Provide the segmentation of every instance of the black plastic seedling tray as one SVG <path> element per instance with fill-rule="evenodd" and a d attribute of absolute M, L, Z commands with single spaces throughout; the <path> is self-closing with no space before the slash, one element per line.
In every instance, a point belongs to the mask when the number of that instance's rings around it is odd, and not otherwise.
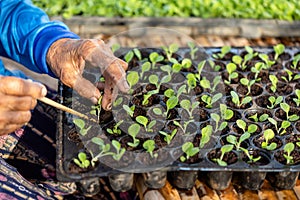
<path fill-rule="evenodd" d="M 296 102 L 297 96 L 296 91 L 300 89 L 300 64 L 295 61 L 300 52 L 298 48 L 286 48 L 274 63 L 267 63 L 274 61 L 275 53 L 273 47 L 264 48 L 253 47 L 254 52 L 267 55 L 267 61 L 257 55 L 243 63 L 249 51 L 242 47 L 240 48 L 231 48 L 229 53 L 220 56 L 222 48 L 207 48 L 199 50 L 192 59 L 188 48 L 181 48 L 171 56 L 184 66 L 185 58 L 191 59 L 191 67 L 182 67 L 180 71 L 173 73 L 168 71 L 165 66 L 174 66 L 174 60 L 170 62 L 162 49 L 152 48 L 139 49 L 142 59 L 138 58 L 135 54 L 129 64 L 128 74 L 135 72 L 148 78 L 140 78 L 139 82 L 133 86 L 130 94 L 119 94 L 118 98 L 122 97 L 122 103 L 114 106 L 112 112 L 100 111 L 99 124 L 87 120 L 85 126 L 91 126 L 86 135 L 81 135 L 78 127 L 73 122 L 76 117 L 64 112 L 60 111 L 57 138 L 57 156 L 58 178 L 64 181 L 79 181 L 86 178 L 106 176 L 111 174 L 134 173 L 141 173 L 159 171 L 177 173 L 188 170 L 191 175 L 196 171 L 206 172 L 210 177 L 213 172 L 218 176 L 218 172 L 228 172 L 230 178 L 233 172 L 250 172 L 246 175 L 255 175 L 257 171 L 263 173 L 261 178 L 265 178 L 266 173 L 270 174 L 270 180 L 275 180 L 272 174 L 277 173 L 295 174 L 297 178 L 300 168 L 300 154 L 299 150 L 300 134 L 300 109 Z M 74 164 L 74 158 L 77 158 L 78 152 L 86 152 L 90 160 L 95 153 L 99 153 L 99 147 L 92 142 L 92 137 L 99 137 L 106 143 L 110 144 L 110 149 L 113 153 L 112 140 L 118 141 L 126 150 L 119 162 L 110 155 L 101 157 L 93 167 L 81 168 Z M 61 98 L 60 103 L 86 114 L 96 119 L 98 117 L 90 114 L 91 103 L 80 97 L 72 89 L 60 84 L 59 89 Z M 234 144 L 230 153 L 225 153 L 223 158 L 227 165 L 222 167 L 213 159 L 221 156 L 220 148 L 225 145 L 231 145 L 227 136 L 234 135 L 238 140 L 247 130 L 252 133 L 241 144 L 239 149 Z M 195 147 L 199 146 L 203 135 L 203 128 L 210 126 L 213 130 L 209 140 L 201 147 L 199 152 L 189 158 L 181 147 L 189 141 Z M 174 97 L 183 84 L 187 92 L 177 96 L 178 103 L 164 116 L 156 113 L 153 108 L 158 108 L 164 113 L 171 97 L 166 97 L 165 91 L 172 88 Z M 133 141 L 126 132 L 133 123 L 140 124 L 140 130 L 137 137 L 141 142 L 136 148 L 125 145 Z M 153 51 L 164 57 L 160 62 L 159 60 L 151 71 L 142 72 L 142 66 Z M 147 102 L 143 102 L 144 95 L 158 88 L 149 83 L 149 77 L 154 74 L 158 77 L 157 81 L 162 83 L 159 90 Z M 272 129 L 275 135 L 267 144 L 276 143 L 276 148 L 272 149 L 263 148 L 261 144 L 264 140 L 264 131 Z M 242 85 L 240 79 L 255 80 L 255 67 L 257 63 L 263 63 L 266 68 L 260 69 L 255 81 L 250 87 L 250 93 L 248 94 L 247 86 Z M 156 124 L 152 127 L 153 131 L 147 131 L 145 127 L 137 122 L 136 117 L 141 115 L 146 116 L 149 122 L 155 120 Z M 293 143 L 294 149 L 291 155 L 293 159 L 292 163 L 287 164 L 284 149 L 287 143 Z M 241 101 L 249 95 L 252 99 L 247 103 L 239 107 L 232 100 L 232 95 L 231 91 L 235 91 Z M 199 70 L 198 65 L 202 60 L 207 60 L 201 72 L 202 84 L 196 77 L 194 86 L 192 78 L 186 79 L 192 74 L 198 74 Z M 180 103 L 185 100 L 198 105 L 190 116 Z M 222 113 L 220 109 L 220 104 L 224 105 L 234 113 L 232 118 L 222 120 Z M 151 140 L 155 142 L 154 156 L 148 153 L 142 144 L 147 140 Z M 85 77 L 95 83 L 101 77 L 97 71 L 85 71 Z M 219 115 L 221 119 L 218 126 L 223 122 L 228 123 L 223 130 L 216 130 L 216 124 L 212 117 L 212 113 Z M 160 130 L 170 134 L 176 128 L 177 132 L 170 144 L 166 143 Z M 220 98 L 209 107 L 203 95 L 212 97 L 221 92 Z M 119 127 L 121 134 L 108 134 L 107 129 L 122 121 Z M 282 101 L 273 107 L 268 100 L 269 96 L 282 97 Z M 229 83 L 229 75 L 227 66 L 233 63 L 237 66 Z M 123 59 L 130 49 L 117 50 L 116 55 Z M 135 105 L 134 115 L 130 117 L 123 105 L 130 107 Z M 276 90 L 272 91 L 272 83 L 269 76 L 277 76 Z M 251 163 L 245 153 L 245 148 L 254 158 L 261 157 L 256 161 Z M 283 130 L 277 131 L 283 121 L 288 121 L 289 126 Z M 221 77 L 220 82 L 212 91 L 215 77 Z M 289 105 L 288 116 L 280 106 Z M 256 126 L 256 130 L 252 132 L 247 129 L 251 124 Z M 266 118 L 271 118 L 278 123 L 278 128 L 273 124 Z M 191 120 L 186 129 L 178 127 L 183 125 Z M 211 88 L 205 88 L 205 80 L 210 83 Z M 245 130 L 239 125 L 242 120 L 246 125 Z M 164 82 L 167 75 L 171 76 L 168 82 Z M 222 189 L 227 186 L 215 186 L 216 189 Z M 238 61 L 237 55 L 241 56 L 242 60 Z M 257 114 L 257 121 L 253 116 Z M 152 68 L 153 58 L 150 62 Z M 248 186 L 254 188 L 260 186 Z M 242 69 L 244 63 L 246 67 Z M 213 188 L 214 183 L 210 183 Z M 182 156 L 186 158 L 181 160 Z M 187 80 L 191 80 L 189 84 Z M 291 116 L 295 118 L 287 118 Z"/>

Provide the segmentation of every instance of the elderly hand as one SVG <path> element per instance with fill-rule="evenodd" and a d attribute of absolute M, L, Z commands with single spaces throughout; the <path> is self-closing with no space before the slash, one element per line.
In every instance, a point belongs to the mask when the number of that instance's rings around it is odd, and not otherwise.
<path fill-rule="evenodd" d="M 60 39 L 52 44 L 47 53 L 47 62 L 54 74 L 66 85 L 76 90 L 80 95 L 89 99 L 96 104 L 101 95 L 99 89 L 104 89 L 104 93 L 102 101 L 102 107 L 106 110 L 110 110 L 118 89 L 123 92 L 127 92 L 129 88 L 126 78 L 127 63 L 115 57 L 110 49 L 102 40 L 90 39 L 76 40 L 78 39 Z M 105 79 L 105 84 L 98 84 L 97 87 L 89 81 L 82 77 L 82 75 L 84 68 L 87 64 L 93 67 L 98 67 Z"/>
<path fill-rule="evenodd" d="M 1 98 L 0 105 L 0 135 L 8 134 L 21 127 L 30 120 L 31 116 L 30 110 L 34 108 L 37 103 L 37 99 L 45 96 L 47 92 L 46 88 L 42 85 L 38 83 L 33 82 L 30 80 L 26 80 L 14 77 L 6 77 L 0 76 L 0 100 Z"/>

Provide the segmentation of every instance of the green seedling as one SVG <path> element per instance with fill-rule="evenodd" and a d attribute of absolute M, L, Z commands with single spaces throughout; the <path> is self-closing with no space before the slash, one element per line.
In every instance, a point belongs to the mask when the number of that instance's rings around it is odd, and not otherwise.
<path fill-rule="evenodd" d="M 293 59 L 292 63 L 291 68 L 295 70 L 297 69 L 300 59 L 300 54 L 299 54 L 297 55 L 293 58 Z"/>
<path fill-rule="evenodd" d="M 199 83 L 201 80 L 201 74 L 204 67 L 206 63 L 205 59 L 204 61 L 201 61 L 197 66 L 197 74 L 195 74 L 195 76 Z"/>
<path fill-rule="evenodd" d="M 222 80 L 221 76 L 216 76 L 213 80 L 213 85 L 211 85 L 209 80 L 207 80 L 204 76 L 203 78 L 200 82 L 200 86 L 205 89 L 209 89 L 210 91 L 210 93 L 214 93 L 215 92 L 217 87 L 221 81 Z"/>
<path fill-rule="evenodd" d="M 74 120 L 73 118 L 73 122 L 79 129 L 79 133 L 83 136 L 85 136 L 88 132 L 92 126 L 87 126 L 89 127 L 85 128 L 85 121 L 81 119 L 77 118 L 75 118 Z"/>
<path fill-rule="evenodd" d="M 87 157 L 86 153 L 83 152 L 79 152 L 76 159 L 75 157 L 73 160 L 75 164 L 82 168 L 88 168 L 90 166 L 90 162 L 87 158 Z"/>
<path fill-rule="evenodd" d="M 198 101 L 191 103 L 191 101 L 186 99 L 185 99 L 180 102 L 180 106 L 189 114 L 189 118 L 191 119 L 195 118 L 193 116 L 193 111 L 199 106 L 199 102 Z"/>
<path fill-rule="evenodd" d="M 177 96 L 172 96 L 167 100 L 166 105 L 167 108 L 165 112 L 164 112 L 159 108 L 154 108 L 153 111 L 156 115 L 162 115 L 164 117 L 168 117 L 166 118 L 170 117 L 168 115 L 169 111 L 177 106 L 179 101 Z"/>
<path fill-rule="evenodd" d="M 238 139 L 236 136 L 232 135 L 228 135 L 226 138 L 227 142 L 235 146 L 236 150 L 239 151 L 241 147 L 240 148 L 241 144 L 241 143 L 250 138 L 251 134 L 248 132 L 243 133 Z"/>
<path fill-rule="evenodd" d="M 177 91 L 177 95 L 174 90 L 170 88 L 166 90 L 165 89 L 164 95 L 165 97 L 170 98 L 173 96 L 176 96 L 178 99 L 180 95 L 187 92 L 186 89 L 186 85 L 182 85 Z"/>
<path fill-rule="evenodd" d="M 149 98 L 153 95 L 158 93 L 160 91 L 156 90 L 151 90 L 153 91 L 148 91 L 147 93 L 143 95 L 143 99 L 142 104 L 143 105 L 145 106 L 149 104 Z"/>
<path fill-rule="evenodd" d="M 136 48 L 133 49 L 134 54 L 138 59 L 140 62 L 142 60 L 142 56 L 140 50 Z"/>
<path fill-rule="evenodd" d="M 181 63 L 182 67 L 185 69 L 187 69 L 191 67 L 192 65 L 192 61 L 189 59 L 188 58 L 184 58 Z"/>
<path fill-rule="evenodd" d="M 164 51 L 166 55 L 168 60 L 170 61 L 173 59 L 171 59 L 173 54 L 177 52 L 179 48 L 177 44 L 174 43 L 168 46 L 169 47 L 163 46 L 162 48 Z"/>
<path fill-rule="evenodd" d="M 291 71 L 287 69 L 285 69 L 286 74 L 287 72 L 287 77 L 283 76 L 280 77 L 284 80 L 284 81 L 288 83 L 289 82 L 293 81 L 298 80 L 300 79 L 300 74 L 295 74 Z"/>
<path fill-rule="evenodd" d="M 160 62 L 164 60 L 164 58 L 161 54 L 160 56 L 157 52 L 152 52 L 149 56 L 150 61 L 152 64 L 152 69 L 156 69 L 156 63 Z"/>
<path fill-rule="evenodd" d="M 272 129 L 268 129 L 264 131 L 263 134 L 265 140 L 266 141 L 262 142 L 261 147 L 265 149 L 270 150 L 270 151 L 275 149 L 277 148 L 277 144 L 275 142 L 269 143 L 271 139 L 272 140 L 275 136 L 274 131 Z"/>
<path fill-rule="evenodd" d="M 149 122 L 147 117 L 143 116 L 138 116 L 137 115 L 136 120 L 139 124 L 143 125 L 146 131 L 149 132 L 153 132 L 153 129 L 152 129 L 155 124 L 156 124 L 156 120 L 151 121 Z"/>
<path fill-rule="evenodd" d="M 114 125 L 112 129 L 108 128 L 105 130 L 110 134 L 115 134 L 120 135 L 121 133 L 121 129 L 120 131 L 119 126 L 125 121 L 123 120 L 120 121 Z"/>
<path fill-rule="evenodd" d="M 133 124 L 128 127 L 128 134 L 132 137 L 133 141 L 134 142 L 128 142 L 127 144 L 131 147 L 137 147 L 139 145 L 140 141 L 140 140 L 136 138 L 137 135 L 140 131 L 140 126 L 137 124 L 135 123 Z"/>
<path fill-rule="evenodd" d="M 182 65 L 181 64 L 177 62 L 178 63 L 173 63 L 171 69 L 172 74 L 177 73 L 179 73 L 181 71 L 182 67 Z"/>
<path fill-rule="evenodd" d="M 187 43 L 187 44 L 190 49 L 190 54 L 192 61 L 195 57 L 195 53 L 199 50 L 198 49 L 195 44 L 196 43 L 190 42 Z"/>
<path fill-rule="evenodd" d="M 155 144 L 154 140 L 149 139 L 143 143 L 143 148 L 149 153 L 152 158 L 156 158 L 158 155 L 157 153 L 153 154 L 153 152 L 155 149 Z"/>
<path fill-rule="evenodd" d="M 248 149 L 246 149 L 242 147 L 239 148 L 245 153 L 249 160 L 248 163 L 251 164 L 252 164 L 260 160 L 261 158 L 261 156 L 259 156 L 255 158 L 254 157 L 254 156 L 249 153 Z"/>
<path fill-rule="evenodd" d="M 102 107 L 102 94 L 101 96 L 98 100 L 97 104 L 96 105 L 92 105 L 91 107 L 90 114 L 97 116 L 97 119 L 99 122 L 100 118 L 100 114 Z"/>
<path fill-rule="evenodd" d="M 166 75 L 162 77 L 160 81 L 159 80 L 158 76 L 154 74 L 150 75 L 148 79 L 150 83 L 156 86 L 156 90 L 159 91 L 161 84 L 167 83 L 172 80 L 170 79 L 173 78 L 169 75 Z"/>
<path fill-rule="evenodd" d="M 193 143 L 191 142 L 187 142 L 183 144 L 182 147 L 182 151 L 186 154 L 181 156 L 180 157 L 180 161 L 183 162 L 184 162 L 190 158 L 196 155 L 199 151 L 200 150 L 199 147 L 194 147 Z"/>
<path fill-rule="evenodd" d="M 221 48 L 221 52 L 219 53 L 213 54 L 212 57 L 218 59 L 223 59 L 224 58 L 226 54 L 230 52 L 231 48 L 230 46 L 224 46 Z"/>
<path fill-rule="evenodd" d="M 209 62 L 209 66 L 213 69 L 213 71 L 217 72 L 218 71 L 222 68 L 220 67 L 222 66 L 215 64 L 216 63 L 211 60 L 207 61 Z"/>
<path fill-rule="evenodd" d="M 295 92 L 295 94 L 297 98 L 293 98 L 293 100 L 296 104 L 298 108 L 300 105 L 300 90 L 298 89 L 296 89 Z"/>
<path fill-rule="evenodd" d="M 271 91 L 275 93 L 277 89 L 278 78 L 274 75 L 269 75 L 269 81 L 270 79 L 272 86 L 271 84 L 270 90 L 271 88 Z"/>
<path fill-rule="evenodd" d="M 131 50 L 132 51 L 128 51 L 124 57 L 125 61 L 128 63 L 132 60 L 134 56 L 134 52 Z"/>
<path fill-rule="evenodd" d="M 188 87 L 187 92 L 190 93 L 190 91 L 196 87 L 197 85 L 197 79 L 195 75 L 196 74 L 189 73 L 188 75 L 187 73 L 186 79 Z"/>
<path fill-rule="evenodd" d="M 118 97 L 113 103 L 113 107 L 117 107 L 121 105 L 123 101 L 123 98 L 122 97 Z"/>
<path fill-rule="evenodd" d="M 266 68 L 266 65 L 265 64 L 261 62 L 257 62 L 252 68 L 251 66 L 251 72 L 255 73 L 254 78 L 255 81 L 258 82 L 262 79 L 257 77 L 260 75 L 258 74 L 262 71 L 261 70 Z"/>
<path fill-rule="evenodd" d="M 232 98 L 232 101 L 236 106 L 240 108 L 240 107 L 249 103 L 252 101 L 252 97 L 251 96 L 247 96 L 243 98 L 242 97 L 242 101 L 240 101 L 240 97 L 238 95 L 235 91 L 231 91 L 230 93 Z"/>
<path fill-rule="evenodd" d="M 276 106 L 280 104 L 283 100 L 283 97 L 282 96 L 278 96 L 276 99 L 274 96 L 270 96 L 268 99 L 271 104 L 271 106 L 268 106 L 267 104 L 267 108 L 272 109 Z"/>
<path fill-rule="evenodd" d="M 203 148 L 205 145 L 206 144 L 209 142 L 213 131 L 213 127 L 210 125 L 205 126 L 203 129 L 202 127 L 201 134 L 201 138 L 199 146 L 199 148 Z"/>
<path fill-rule="evenodd" d="M 185 135 L 189 135 L 191 133 L 189 132 L 188 132 L 187 128 L 190 123 L 194 121 L 195 120 L 191 120 L 187 121 L 184 121 L 182 126 L 178 121 L 173 121 L 174 125 L 180 127 L 178 128 L 182 128 L 181 129 Z"/>
<path fill-rule="evenodd" d="M 219 127 L 219 123 L 221 119 L 220 115 L 219 115 L 215 113 L 211 113 L 210 115 L 211 119 L 215 122 L 215 132 L 220 131 L 221 131 L 226 127 L 228 123 L 224 121 L 220 124 L 220 125 Z"/>
<path fill-rule="evenodd" d="M 111 48 L 112 52 L 114 53 L 118 50 L 119 50 L 121 46 L 119 45 L 121 44 L 116 43 L 112 45 Z"/>
<path fill-rule="evenodd" d="M 201 100 L 206 103 L 206 106 L 204 107 L 208 108 L 212 108 L 214 103 L 215 103 L 222 98 L 223 94 L 222 96 L 222 93 L 218 93 L 212 96 L 212 97 L 206 94 L 205 93 L 202 97 L 201 95 Z"/>
<path fill-rule="evenodd" d="M 250 124 L 247 128 L 247 126 L 246 122 L 240 119 L 239 118 L 236 122 L 237 126 L 241 129 L 242 129 L 244 133 L 247 132 L 251 134 L 257 131 L 258 128 L 257 125 L 253 124 Z"/>
<path fill-rule="evenodd" d="M 167 142 L 168 146 L 170 144 L 177 132 L 177 129 L 174 129 L 169 135 L 168 133 L 163 131 L 159 131 L 160 134 L 164 136 L 164 141 Z"/>
<path fill-rule="evenodd" d="M 268 118 L 268 121 L 275 126 L 276 130 L 279 135 L 282 135 L 286 133 L 286 129 L 289 127 L 290 127 L 291 123 L 290 122 L 285 120 L 283 121 L 282 122 L 280 127 L 278 127 L 278 122 L 272 118 Z"/>
<path fill-rule="evenodd" d="M 285 46 L 283 44 L 279 44 L 274 46 L 273 47 L 273 48 L 275 52 L 274 60 L 277 61 L 280 55 L 284 53 L 285 49 Z"/>
<path fill-rule="evenodd" d="M 232 79 L 238 78 L 238 73 L 236 71 L 237 67 L 236 64 L 233 63 L 229 63 L 226 65 L 226 69 L 229 75 L 228 78 L 228 80 L 223 81 L 227 84 L 231 84 Z"/>
<path fill-rule="evenodd" d="M 267 54 L 263 54 L 261 53 L 257 55 L 259 56 L 259 58 L 264 61 L 266 69 L 270 69 L 273 64 L 274 66 L 275 62 L 276 61 L 273 61 L 269 60 L 269 58 Z"/>
<path fill-rule="evenodd" d="M 295 121 L 299 120 L 299 116 L 296 114 L 291 115 L 289 114 L 290 112 L 290 106 L 286 103 L 280 103 L 280 106 L 282 110 L 286 113 L 286 116 L 287 120 L 294 122 Z"/>
<path fill-rule="evenodd" d="M 112 158 L 113 156 L 114 160 L 119 161 L 122 157 L 124 154 L 126 150 L 125 148 L 122 148 L 120 142 L 116 141 L 117 140 L 112 140 L 112 145 L 115 149 L 116 151 L 117 152 L 113 153 Z"/>
<path fill-rule="evenodd" d="M 254 115 L 248 117 L 248 118 L 253 120 L 255 122 L 262 122 L 266 121 L 269 117 L 269 115 L 265 113 L 266 114 L 262 114 L 259 118 L 257 113 L 256 112 Z"/>
<path fill-rule="evenodd" d="M 286 160 L 286 163 L 287 165 L 292 164 L 294 163 L 294 159 L 292 155 L 291 157 L 292 150 L 293 152 L 295 148 L 295 145 L 291 142 L 289 143 L 288 143 L 285 145 L 283 151 L 284 149 L 284 153 L 283 155 Z"/>
<path fill-rule="evenodd" d="M 232 110 L 228 109 L 228 107 L 224 104 L 220 104 L 220 107 L 221 119 L 225 120 L 229 120 L 234 116 L 234 112 Z"/>
<path fill-rule="evenodd" d="M 245 86 L 246 86 L 248 91 L 246 95 L 249 95 L 251 91 L 251 87 L 255 82 L 255 80 L 250 80 L 246 78 L 242 78 L 240 81 L 241 84 Z"/>
<path fill-rule="evenodd" d="M 225 166 L 223 167 L 227 166 L 227 164 L 223 159 L 226 153 L 228 153 L 233 150 L 234 145 L 230 144 L 222 146 L 220 150 L 221 150 L 221 154 L 220 158 L 214 158 L 213 161 L 217 163 L 220 166 Z"/>
<path fill-rule="evenodd" d="M 246 49 L 247 53 L 244 57 L 243 59 L 242 57 L 238 55 L 234 55 L 232 58 L 232 60 L 235 64 L 239 65 L 242 70 L 245 70 L 247 67 L 247 62 L 252 59 L 259 54 L 256 52 L 254 53 L 253 49 L 251 47 L 247 46 L 245 46 L 245 51 Z"/>
<path fill-rule="evenodd" d="M 150 71 L 151 67 L 151 63 L 147 61 L 148 62 L 143 63 L 141 67 L 141 71 L 142 70 L 140 74 L 141 79 L 144 80 L 145 80 L 146 77 L 144 77 L 144 73 Z"/>
<path fill-rule="evenodd" d="M 93 151 L 90 152 L 92 156 L 92 158 L 91 163 L 93 167 L 94 167 L 97 160 L 102 157 L 110 155 L 113 155 L 113 152 L 110 152 L 110 144 L 105 144 L 104 140 L 98 137 L 94 137 L 90 140 L 95 144 L 98 145 L 100 152 L 96 155 L 93 154 Z"/>
<path fill-rule="evenodd" d="M 133 86 L 137 84 L 139 80 L 139 76 L 138 72 L 134 71 L 130 71 L 127 75 L 127 81 L 129 85 L 130 89 L 129 93 L 132 93 L 133 91 Z"/>
<path fill-rule="evenodd" d="M 126 105 L 123 105 L 123 108 L 127 113 L 130 117 L 133 117 L 135 108 L 135 105 L 133 105 L 130 107 Z"/>

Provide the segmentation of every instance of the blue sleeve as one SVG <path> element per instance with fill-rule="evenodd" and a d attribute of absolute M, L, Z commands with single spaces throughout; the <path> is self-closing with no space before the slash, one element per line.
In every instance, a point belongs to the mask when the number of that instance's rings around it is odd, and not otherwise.
<path fill-rule="evenodd" d="M 77 39 L 79 36 L 71 32 L 66 25 L 61 22 L 55 21 L 50 21 L 47 15 L 40 9 L 32 5 L 31 1 L 25 0 L 0 0 L 0 55 L 11 59 L 38 73 L 45 73 L 54 76 L 50 69 L 48 67 L 46 61 L 46 55 L 48 50 L 52 43 L 61 38 L 72 38 Z"/>

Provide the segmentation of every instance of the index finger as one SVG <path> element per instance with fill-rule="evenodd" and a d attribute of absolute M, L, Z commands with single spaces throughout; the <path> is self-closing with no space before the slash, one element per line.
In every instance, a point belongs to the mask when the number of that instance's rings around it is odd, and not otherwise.
<path fill-rule="evenodd" d="M 31 80 L 27 80 L 15 77 L 0 77 L 0 92 L 4 94 L 18 96 L 30 96 L 37 99 L 38 98 L 44 97 L 47 93 L 47 89 L 43 85 L 36 82 L 32 82 Z"/>

